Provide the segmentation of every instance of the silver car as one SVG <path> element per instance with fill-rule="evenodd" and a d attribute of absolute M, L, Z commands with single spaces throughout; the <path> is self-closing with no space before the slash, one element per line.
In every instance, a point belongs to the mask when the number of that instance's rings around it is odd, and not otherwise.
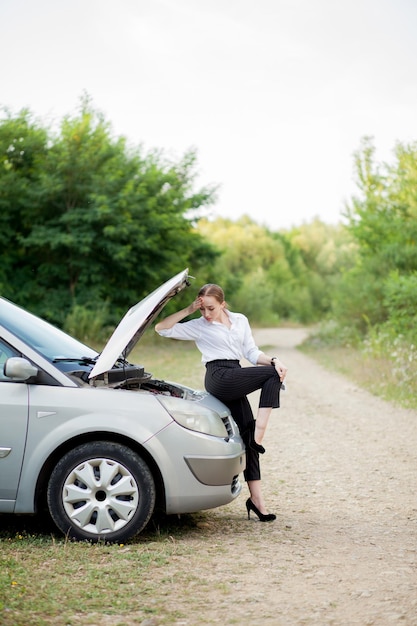
<path fill-rule="evenodd" d="M 207 393 L 155 378 L 140 365 L 131 364 L 126 359 L 139 338 L 160 312 L 169 299 L 188 285 L 188 273 L 185 269 L 150 294 L 127 313 L 100 354 L 44 321 L 0 297 L 0 513 L 35 513 L 47 507 L 57 527 L 66 535 L 79 540 L 123 542 L 144 529 L 156 509 L 169 514 L 179 514 L 217 507 L 230 502 L 242 491 L 239 476 L 245 466 L 245 450 L 236 425 L 226 407 Z"/>

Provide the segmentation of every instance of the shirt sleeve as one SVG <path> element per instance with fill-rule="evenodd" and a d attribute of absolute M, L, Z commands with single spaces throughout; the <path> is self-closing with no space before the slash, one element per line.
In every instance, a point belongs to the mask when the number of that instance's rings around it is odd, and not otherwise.
<path fill-rule="evenodd" d="M 248 361 L 254 365 L 257 365 L 258 360 L 259 356 L 262 352 L 255 343 L 249 323 L 248 319 L 242 315 L 242 319 L 244 331 L 242 346 L 243 355 Z"/>
<path fill-rule="evenodd" d="M 197 340 L 200 335 L 200 331 L 198 321 L 197 319 L 186 322 L 174 324 L 170 329 L 163 329 L 156 332 L 161 336 L 181 340 Z"/>

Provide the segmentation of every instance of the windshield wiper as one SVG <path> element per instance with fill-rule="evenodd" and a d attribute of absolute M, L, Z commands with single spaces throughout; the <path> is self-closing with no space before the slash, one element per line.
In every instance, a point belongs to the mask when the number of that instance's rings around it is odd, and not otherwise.
<path fill-rule="evenodd" d="M 63 362 L 73 362 L 85 364 L 95 364 L 96 361 L 98 357 L 91 358 L 86 356 L 82 356 L 78 358 L 62 357 L 58 357 L 54 358 L 52 362 L 54 363 Z"/>

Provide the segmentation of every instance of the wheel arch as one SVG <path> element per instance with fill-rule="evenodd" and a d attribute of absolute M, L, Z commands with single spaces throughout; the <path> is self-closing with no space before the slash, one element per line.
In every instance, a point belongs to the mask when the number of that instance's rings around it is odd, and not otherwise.
<path fill-rule="evenodd" d="M 76 447 L 83 444 L 91 442 L 108 442 L 121 444 L 127 447 L 140 456 L 147 465 L 152 475 L 155 484 L 156 496 L 155 511 L 165 511 L 166 507 L 165 485 L 160 471 L 158 466 L 153 458 L 145 448 L 133 439 L 113 432 L 103 431 L 94 431 L 94 433 L 86 433 L 74 437 L 65 441 L 51 453 L 44 463 L 38 477 L 35 490 L 34 508 L 35 512 L 47 511 L 47 492 L 48 482 L 54 467 L 65 454 Z"/>

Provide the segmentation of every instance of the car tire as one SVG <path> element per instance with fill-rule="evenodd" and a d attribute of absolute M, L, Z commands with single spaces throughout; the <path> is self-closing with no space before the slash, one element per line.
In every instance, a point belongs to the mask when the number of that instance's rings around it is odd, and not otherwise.
<path fill-rule="evenodd" d="M 56 465 L 50 477 L 47 492 L 48 507 L 53 520 L 59 529 L 70 538 L 78 540 L 117 542 L 123 542 L 142 531 L 148 522 L 154 510 L 156 495 L 154 480 L 146 463 L 131 449 L 118 443 L 104 441 L 85 443 L 67 452 Z"/>

